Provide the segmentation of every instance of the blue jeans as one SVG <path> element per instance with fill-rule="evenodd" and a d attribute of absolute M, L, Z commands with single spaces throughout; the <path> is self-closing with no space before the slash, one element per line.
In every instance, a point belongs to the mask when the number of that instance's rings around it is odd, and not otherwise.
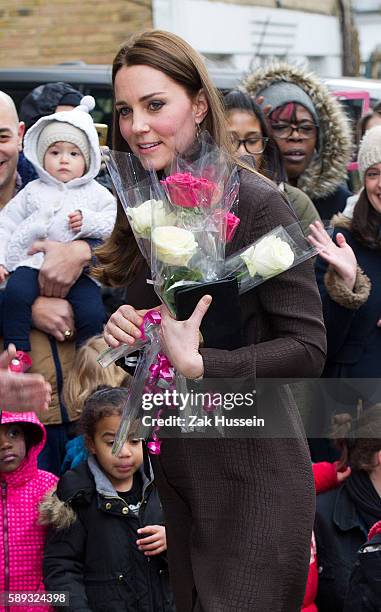
<path fill-rule="evenodd" d="M 32 322 L 32 306 L 39 294 L 38 275 L 40 271 L 26 267 L 18 267 L 10 276 L 4 292 L 0 313 L 2 332 L 5 348 L 11 343 L 15 344 L 18 350 L 31 351 L 29 336 Z M 77 347 L 84 343 L 87 339 L 102 332 L 105 316 L 100 287 L 83 273 L 71 288 L 66 297 L 73 309 L 76 332 L 76 343 Z"/>

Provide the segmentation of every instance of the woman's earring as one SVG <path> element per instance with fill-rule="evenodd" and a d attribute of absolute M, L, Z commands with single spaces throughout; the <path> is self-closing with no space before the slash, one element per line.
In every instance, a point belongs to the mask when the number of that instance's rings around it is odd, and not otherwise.
<path fill-rule="evenodd" d="M 201 133 L 201 129 L 200 124 L 196 122 L 195 125 L 196 135 L 196 139 L 199 140 Z"/>

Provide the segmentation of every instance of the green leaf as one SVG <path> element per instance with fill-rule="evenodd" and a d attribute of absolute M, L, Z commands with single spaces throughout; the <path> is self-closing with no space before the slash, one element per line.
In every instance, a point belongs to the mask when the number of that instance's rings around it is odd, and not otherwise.
<path fill-rule="evenodd" d="M 166 269 L 165 280 L 163 286 L 162 294 L 166 302 L 174 312 L 175 301 L 174 297 L 175 291 L 180 285 L 174 286 L 178 283 L 182 282 L 182 286 L 186 286 L 187 283 L 198 282 L 202 282 L 202 275 L 199 270 L 193 270 L 186 267 L 169 267 Z"/>

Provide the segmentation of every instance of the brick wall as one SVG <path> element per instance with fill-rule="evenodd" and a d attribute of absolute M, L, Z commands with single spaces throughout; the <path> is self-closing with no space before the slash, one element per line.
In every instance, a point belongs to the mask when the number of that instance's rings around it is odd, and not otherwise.
<path fill-rule="evenodd" d="M 7 67 L 33 65 L 45 65 L 74 60 L 82 60 L 88 63 L 110 63 L 121 44 L 134 32 L 152 27 L 152 9 L 150 0 L 0 0 L 0 66 Z"/>

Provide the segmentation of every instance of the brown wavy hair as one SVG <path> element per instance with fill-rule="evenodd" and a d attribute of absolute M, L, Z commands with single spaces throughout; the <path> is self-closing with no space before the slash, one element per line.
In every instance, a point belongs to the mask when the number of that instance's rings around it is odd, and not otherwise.
<path fill-rule="evenodd" d="M 351 227 L 352 233 L 358 242 L 371 249 L 381 249 L 381 238 L 380 234 L 381 216 L 370 203 L 365 187 L 364 188 L 361 193 L 354 209 Z"/>
<path fill-rule="evenodd" d="M 334 416 L 334 422 L 332 432 L 330 436 L 341 453 L 339 461 L 338 469 L 345 466 L 350 465 L 352 469 L 363 470 L 369 473 L 379 464 L 375 462 L 374 456 L 381 450 L 381 404 L 379 403 L 365 410 L 358 419 L 354 419 L 347 413 Z"/>
<path fill-rule="evenodd" d="M 218 145 L 226 151 L 231 152 L 231 145 L 226 126 L 222 101 L 208 74 L 201 57 L 189 44 L 174 34 L 159 30 L 150 30 L 134 36 L 120 49 L 113 62 L 112 76 L 113 86 L 118 71 L 125 66 L 145 65 L 160 71 L 184 88 L 192 100 L 200 90 L 204 91 L 208 106 L 208 112 L 199 127 L 208 131 Z M 111 286 L 125 286 L 132 282 L 144 261 L 135 241 L 134 236 L 120 202 L 118 202 L 117 218 L 114 229 L 110 237 L 95 253 L 99 264 L 91 273 L 104 284 Z M 113 150 L 131 152 L 127 143 L 121 135 L 118 116 L 114 108 L 113 123 Z"/>
<path fill-rule="evenodd" d="M 375 108 L 376 109 L 371 110 L 360 118 L 357 125 L 357 141 L 359 144 L 367 129 L 368 123 L 372 118 L 376 117 L 381 118 L 381 104 Z"/>

